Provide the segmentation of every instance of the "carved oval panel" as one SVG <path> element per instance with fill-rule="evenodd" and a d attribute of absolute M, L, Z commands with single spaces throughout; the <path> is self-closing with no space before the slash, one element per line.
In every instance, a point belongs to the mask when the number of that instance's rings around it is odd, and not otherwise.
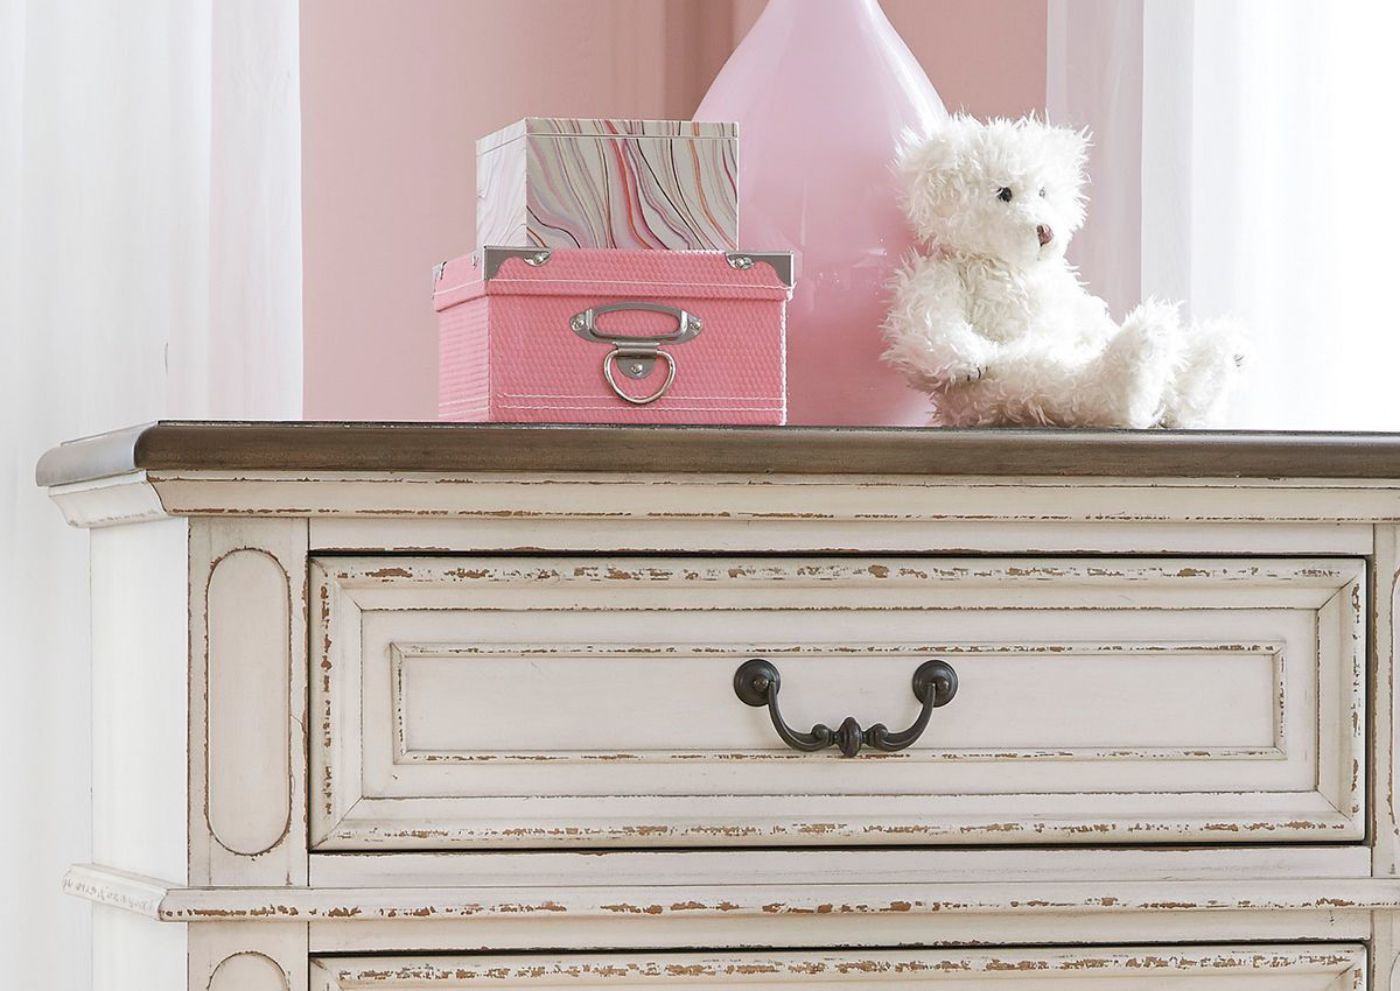
<path fill-rule="evenodd" d="M 209 580 L 207 597 L 206 750 L 207 769 L 206 816 L 213 837 L 232 853 L 254 856 L 275 846 L 287 832 L 290 820 L 289 678 L 291 649 L 288 577 L 279 562 L 265 551 L 240 548 L 216 561 Z"/>
<path fill-rule="evenodd" d="M 209 991 L 288 991 L 289 986 L 286 974 L 276 962 L 263 954 L 253 951 L 247 951 L 225 958 L 214 971 L 208 986 Z"/>

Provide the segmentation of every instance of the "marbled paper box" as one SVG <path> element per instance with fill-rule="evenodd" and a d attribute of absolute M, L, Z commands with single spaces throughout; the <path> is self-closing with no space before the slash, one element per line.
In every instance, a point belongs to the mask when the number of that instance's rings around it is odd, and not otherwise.
<path fill-rule="evenodd" d="M 738 127 L 737 123 L 555 118 L 527 118 L 477 141 L 477 246 L 602 248 L 678 250 L 735 250 L 738 230 Z"/>

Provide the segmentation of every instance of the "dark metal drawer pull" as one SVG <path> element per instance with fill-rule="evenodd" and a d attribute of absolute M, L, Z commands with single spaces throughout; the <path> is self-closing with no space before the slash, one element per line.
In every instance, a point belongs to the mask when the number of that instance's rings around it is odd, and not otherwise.
<path fill-rule="evenodd" d="M 855 756 L 864 745 L 887 753 L 905 749 L 918 740 L 927 726 L 933 709 L 948 704 L 957 693 L 958 681 L 954 667 L 941 660 L 927 660 L 915 670 L 912 681 L 913 693 L 923 706 L 919 715 L 907 730 L 892 733 L 880 722 L 863 731 L 854 717 L 847 717 L 835 731 L 820 722 L 807 733 L 795 731 L 785 723 L 778 707 L 778 697 L 781 681 L 779 672 L 770 661 L 753 657 L 735 671 L 734 690 L 739 699 L 748 705 L 758 707 L 767 706 L 774 727 L 781 739 L 792 749 L 809 752 L 835 745 L 845 757 Z"/>

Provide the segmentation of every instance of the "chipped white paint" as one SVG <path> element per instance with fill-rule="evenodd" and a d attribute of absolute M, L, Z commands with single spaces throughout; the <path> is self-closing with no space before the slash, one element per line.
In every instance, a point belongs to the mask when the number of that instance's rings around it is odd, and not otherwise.
<path fill-rule="evenodd" d="M 208 985 L 208 991 L 288 991 L 287 977 L 278 963 L 264 954 L 254 951 L 241 951 L 222 960 L 215 969 Z"/>
<path fill-rule="evenodd" d="M 1400 654 L 1400 625 L 1395 620 L 1400 604 L 1400 526 L 1377 526 L 1375 538 L 1376 551 L 1372 573 L 1373 602 L 1372 619 L 1376 651 L 1371 676 L 1377 703 L 1373 708 L 1374 770 L 1371 789 L 1373 836 L 1373 868 L 1377 876 L 1400 876 L 1400 814 L 1397 810 L 1397 795 L 1400 791 L 1400 762 L 1397 758 L 1397 735 L 1400 731 L 1400 698 L 1397 694 L 1395 663 Z"/>
<path fill-rule="evenodd" d="M 1377 987 L 1391 991 L 1400 988 L 1400 938 L 1400 914 L 1373 912 L 1373 931 L 1370 949 L 1372 978 Z"/>
<path fill-rule="evenodd" d="M 98 985 L 154 991 L 453 988 L 591 983 L 637 987 L 957 982 L 962 989 L 1111 987 L 1197 991 L 1358 991 L 1400 991 L 1400 866 L 1393 668 L 1400 559 L 1400 481 L 632 475 L 142 472 L 53 491 L 71 522 L 94 527 L 95 758 L 95 866 L 73 868 L 64 887 L 95 902 Z M 785 710 L 802 727 L 848 715 L 898 726 L 913 715 L 907 670 L 922 656 L 947 655 L 965 676 L 958 700 L 936 713 L 925 741 L 904 756 L 797 756 L 777 746 L 763 712 L 737 706 L 726 677 L 749 651 L 769 653 L 783 672 Z M 978 949 L 867 951 L 897 945 Z"/>
<path fill-rule="evenodd" d="M 171 987 L 189 991 L 298 991 L 308 987 L 309 975 L 308 927 L 300 922 L 272 921 L 253 927 L 237 923 L 212 922 L 204 925 L 187 927 L 189 938 L 186 982 Z M 159 989 L 133 985 L 131 991 L 168 991 L 163 984 Z"/>
<path fill-rule="evenodd" d="M 829 952 L 834 949 L 884 946 L 1085 947 L 1129 944 L 1150 940 L 1161 946 L 1231 943 L 1366 941 L 1372 937 L 1372 912 L 1331 909 L 1282 913 L 1157 912 L 1146 915 L 1064 914 L 1023 915 L 942 913 L 929 915 L 809 916 L 768 916 L 758 924 L 748 919 L 595 920 L 587 922 L 552 918 L 479 920 L 465 926 L 460 920 L 418 919 L 352 923 L 332 921 L 311 923 L 309 944 L 314 953 L 406 955 L 480 953 L 538 953 L 541 947 L 580 952 L 613 952 L 621 945 L 640 952 L 700 946 L 714 952 L 751 950 L 757 945 Z"/>
<path fill-rule="evenodd" d="M 543 917 L 584 922 L 612 919 L 654 922 L 716 918 L 732 923 L 783 917 L 910 917 L 942 915 L 1113 915 L 1160 912 L 1301 912 L 1315 910 L 1400 910 L 1400 880 L 1360 878 L 1354 879 L 1079 881 L 885 883 L 594 886 L 329 888 L 169 887 L 139 907 L 157 921 L 194 923 L 318 921 L 457 920 L 469 923 Z M 89 866 L 71 869 L 65 888 L 92 901 L 137 910 L 134 902 L 118 903 L 139 882 L 144 890 L 160 889 L 160 883 Z"/>
<path fill-rule="evenodd" d="M 1363 832 L 1365 564 L 1337 559 L 917 559 L 605 558 L 547 559 L 363 557 L 313 561 L 313 841 L 319 849 L 596 844 L 613 846 L 793 844 L 1268 841 L 1359 838 Z M 753 655 L 772 659 L 783 674 L 782 708 L 792 724 L 909 724 L 918 710 L 908 680 L 921 659 L 944 657 L 959 670 L 960 694 L 934 718 L 916 747 L 894 755 L 799 754 L 782 745 L 764 712 L 734 698 L 732 672 Z"/>
<path fill-rule="evenodd" d="M 1110 947 L 1101 949 L 896 951 L 858 954 L 753 954 L 729 956 L 675 955 L 517 958 L 435 957 L 316 959 L 312 972 L 312 991 L 332 991 L 420 989 L 541 988 L 575 985 L 660 989 L 674 986 L 716 988 L 772 986 L 786 990 L 813 986 L 867 988 L 892 984 L 902 988 L 947 984 L 969 991 L 1008 988 L 1030 991 L 1077 988 L 1089 983 L 1157 991 L 1243 991 L 1266 985 L 1272 991 L 1360 991 L 1366 987 L 1366 948 L 1352 944 L 1330 946 Z"/>
<path fill-rule="evenodd" d="M 1079 881 L 1108 877 L 1129 881 L 1210 880 L 1222 878 L 1317 879 L 1370 878 L 1369 850 L 1359 845 L 1296 844 L 1280 846 L 989 848 L 947 848 L 735 849 L 610 851 L 605 855 L 584 851 L 556 851 L 531 853 L 477 851 L 467 858 L 454 851 L 406 852 L 364 852 L 349 856 L 312 857 L 310 885 L 325 888 L 520 887 L 567 886 L 643 886 L 663 880 L 669 885 L 795 885 L 841 883 L 900 884 Z"/>
<path fill-rule="evenodd" d="M 769 946 L 806 947 L 960 944 L 1000 945 L 1101 944 L 1114 942 L 1333 941 L 1371 939 L 1371 907 L 1301 907 L 1321 896 L 1371 905 L 1386 897 L 1386 886 L 1313 878 L 1309 885 L 1267 886 L 1252 881 L 1237 889 L 1229 879 L 1247 875 L 1239 864 L 1213 872 L 1215 895 L 1229 891 L 1237 900 L 1228 908 L 1187 909 L 1181 903 L 1210 893 L 1203 886 L 1139 885 L 1136 890 L 1155 898 L 1154 909 L 1116 908 L 1105 900 L 1126 893 L 1115 884 L 1097 890 L 1056 888 L 1058 894 L 1097 899 L 1097 907 L 1066 910 L 1032 904 L 1045 885 L 1017 886 L 1016 908 L 957 911 L 820 911 L 818 883 L 834 894 L 859 894 L 832 877 L 862 885 L 861 852 L 842 868 L 839 851 L 832 851 L 836 864 L 827 878 L 812 880 L 793 870 L 789 881 L 780 862 L 744 892 L 758 897 L 748 907 L 711 910 L 688 901 L 712 886 L 688 879 L 683 869 L 666 875 L 675 885 L 646 887 L 647 900 L 631 904 L 592 896 L 642 893 L 642 886 L 621 876 L 612 887 L 594 877 L 588 891 L 566 890 L 546 876 L 530 884 L 522 876 L 489 890 L 443 890 L 450 876 L 423 882 L 380 875 L 359 889 L 320 884 L 317 891 L 278 889 L 184 889 L 147 881 L 162 891 L 153 919 L 166 923 L 155 928 L 182 930 L 187 918 L 193 942 L 204 946 L 218 933 L 239 932 L 245 945 L 266 945 L 265 932 L 286 930 L 291 919 L 317 953 L 403 952 L 406 948 L 444 952 L 536 951 L 543 945 L 586 951 L 623 946 L 665 949 L 677 946 L 750 947 L 759 941 Z M 99 867 L 76 867 L 68 882 L 96 900 L 112 881 L 121 890 L 133 882 Z M 889 897 L 927 892 L 925 878 L 886 878 L 884 889 L 863 888 Z M 442 867 L 471 874 L 480 854 L 454 854 Z M 682 906 L 662 913 L 626 911 L 624 906 L 663 904 Z M 463 917 L 461 907 L 470 900 L 500 908 Z M 752 913 L 794 895 L 793 911 Z M 543 911 L 519 911 L 561 894 L 569 899 Z M 1100 873 L 1113 877 L 1121 869 L 1110 863 Z M 953 891 L 975 891 L 965 883 Z"/>
<path fill-rule="evenodd" d="M 208 801 L 208 821 L 214 840 L 230 852 L 251 857 L 265 852 L 277 843 L 290 828 L 291 798 L 287 783 L 291 778 L 288 733 L 292 644 L 288 577 L 275 557 L 260 549 L 241 547 L 218 558 L 211 567 L 207 596 L 208 661 L 206 666 Z"/>
<path fill-rule="evenodd" d="M 803 522 L 805 526 L 829 533 L 841 532 L 828 524 L 981 522 L 1034 523 L 1225 523 L 1376 522 L 1400 520 L 1400 480 L 1205 479 L 1011 478 L 652 474 L 460 474 L 345 472 L 152 472 L 56 487 L 51 493 L 74 525 L 98 526 L 121 522 L 125 511 L 147 519 L 157 503 L 165 514 L 193 516 L 368 517 L 530 522 L 667 523 L 675 534 L 712 524 Z M 138 497 L 130 484 L 151 494 Z"/>
<path fill-rule="evenodd" d="M 306 529 L 304 521 L 288 520 L 192 521 L 188 557 L 189 730 L 191 795 L 189 869 L 192 883 L 298 884 L 306 881 L 305 808 L 305 669 Z"/>
<path fill-rule="evenodd" d="M 840 521 L 752 519 L 737 527 L 720 520 L 704 522 L 641 518 L 620 520 L 516 519 L 503 512 L 487 518 L 415 517 L 320 517 L 309 520 L 312 548 L 319 551 L 371 553 L 511 553 L 516 552 L 695 553 L 828 553 L 1064 555 L 1146 553 L 1180 555 L 1369 555 L 1372 545 L 1372 526 L 1363 524 L 1216 522 L 1186 526 L 1164 522 L 1104 523 L 1048 521 L 900 520 L 865 517 Z"/>

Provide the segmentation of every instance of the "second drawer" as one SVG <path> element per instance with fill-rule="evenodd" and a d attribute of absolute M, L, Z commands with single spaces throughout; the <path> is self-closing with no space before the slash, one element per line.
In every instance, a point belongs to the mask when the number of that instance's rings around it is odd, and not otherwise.
<path fill-rule="evenodd" d="M 1338 559 L 597 559 L 362 557 L 317 559 L 312 565 L 312 842 L 317 849 L 588 846 L 1227 842 L 1360 839 L 1364 834 L 1365 563 Z M 924 715 L 913 674 L 932 659 L 956 672 L 957 690 L 904 749 L 881 753 L 870 727 L 882 722 L 899 745 Z M 736 693 L 735 671 L 754 658 L 780 673 L 781 716 L 797 735 L 785 743 L 766 705 L 747 704 Z M 849 716 L 847 751 L 799 752 L 816 722 L 837 730 Z M 945 668 L 925 668 L 944 699 L 952 687 Z M 750 676 L 749 704 L 771 697 Z"/>

